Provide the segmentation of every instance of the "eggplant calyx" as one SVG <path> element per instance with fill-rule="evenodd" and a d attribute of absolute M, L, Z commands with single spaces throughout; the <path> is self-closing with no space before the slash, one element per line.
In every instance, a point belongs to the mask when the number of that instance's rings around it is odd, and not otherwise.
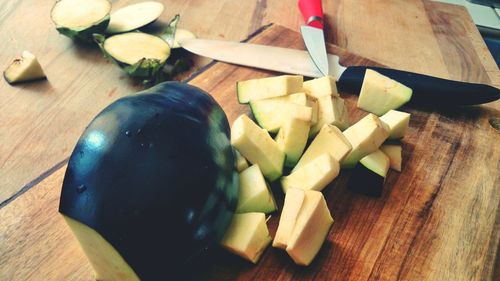
<path fill-rule="evenodd" d="M 175 35 L 177 27 L 177 25 L 180 19 L 180 15 L 178 14 L 177 13 L 171 21 L 170 21 L 168 25 L 162 33 L 161 31 L 160 37 L 166 41 L 169 45 L 172 49 L 173 48 L 175 40 Z"/>

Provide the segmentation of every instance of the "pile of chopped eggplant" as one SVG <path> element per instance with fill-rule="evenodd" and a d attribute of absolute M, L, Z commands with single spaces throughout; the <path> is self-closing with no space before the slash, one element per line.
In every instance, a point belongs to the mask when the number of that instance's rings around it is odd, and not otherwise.
<path fill-rule="evenodd" d="M 390 168 L 401 173 L 402 151 L 400 140 L 406 135 L 411 114 L 395 110 L 409 100 L 412 94 L 411 89 L 396 81 L 370 70 L 365 77 L 357 107 L 370 113 L 354 124 L 350 123 L 347 107 L 338 93 L 335 80 L 329 76 L 307 81 L 301 76 L 288 75 L 240 81 L 236 85 L 238 102 L 249 105 L 253 118 L 243 114 L 234 121 L 231 130 L 231 142 L 237 152 L 236 166 L 240 174 L 240 192 L 237 213 L 221 244 L 226 249 L 252 262 L 256 263 L 271 242 L 273 247 L 285 250 L 295 263 L 302 265 L 310 264 L 327 238 L 333 219 L 321 191 L 337 178 L 341 169 L 352 169 L 352 174 L 346 186 L 353 192 L 376 197 L 382 196 L 385 180 Z M 276 236 L 272 239 L 266 226 L 264 216 L 278 209 L 268 182 L 278 181 L 285 196 Z"/>

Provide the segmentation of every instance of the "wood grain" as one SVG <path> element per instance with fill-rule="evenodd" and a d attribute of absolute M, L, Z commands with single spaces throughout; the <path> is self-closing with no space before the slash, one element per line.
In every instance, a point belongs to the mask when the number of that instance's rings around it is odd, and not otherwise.
<path fill-rule="evenodd" d="M 0 210 L 0 247 L 1 251 L 0 260 L 0 280 L 93 280 L 92 269 L 77 242 L 70 232 L 61 215 L 58 214 L 59 194 L 66 165 L 58 170 L 34 188 Z"/>
<path fill-rule="evenodd" d="M 375 60 L 391 67 L 450 79 L 473 82 L 490 83 L 500 87 L 500 78 L 497 66 L 469 15 L 463 7 L 430 1 L 384 1 L 385 5 L 375 1 L 344 1 L 338 0 L 326 9 L 336 12 L 328 19 L 329 27 L 334 31 L 329 33 L 331 42 L 359 55 Z M 471 68 L 471 64 L 479 66 Z"/>
<path fill-rule="evenodd" d="M 497 144 L 500 134 L 488 124 L 488 118 L 500 118 L 500 112 L 488 108 L 473 107 L 439 113 L 406 108 L 412 115 L 408 134 L 403 143 L 403 173 L 390 171 L 382 198 L 370 198 L 351 193 L 345 188 L 350 172 L 344 171 L 324 192 L 335 222 L 324 246 L 311 266 L 307 268 L 296 266 L 283 251 L 270 248 L 265 252 L 261 261 L 255 266 L 222 250 L 202 268 L 197 268 L 194 280 L 445 280 L 492 280 L 492 269 L 498 237 L 495 221 L 500 199 L 500 148 Z M 0 210 L 0 280 L 91 280 L 93 275 L 74 238 L 57 212 L 58 199 L 65 167 L 64 166 Z M 189 82 L 209 92 L 223 107 L 232 122 L 239 114 L 248 112 L 248 108 L 237 103 L 234 89 L 235 81 L 242 79 L 270 76 L 274 73 L 220 63 L 216 63 Z M 251 41 L 284 47 L 302 48 L 298 33 L 274 25 Z M 367 114 L 355 108 L 356 96 L 342 95 L 347 101 L 352 123 Z M 353 55 L 343 58 L 347 64 L 375 64 L 374 62 Z M 273 236 L 278 222 L 278 215 L 274 213 L 268 224 Z M 277 188 L 275 192 L 280 203 L 283 195 Z M 338 53 L 339 48 L 329 50 Z"/>
<path fill-rule="evenodd" d="M 22 189 L 31 187 L 34 180 L 45 171 L 68 157 L 79 135 L 94 115 L 111 102 L 141 88 L 140 84 L 127 78 L 118 68 L 105 60 L 97 48 L 75 44 L 65 37 L 57 33 L 49 17 L 53 0 L 3 0 L 0 9 L 0 34 L 2 50 L 0 54 L 0 68 L 5 69 L 12 59 L 26 49 L 37 55 L 48 76 L 48 81 L 21 85 L 12 87 L 0 78 L 0 202 L 4 202 Z M 500 85 L 500 73 L 479 34 L 464 10 L 448 5 L 418 0 L 392 1 L 333 0 L 324 1 L 328 41 L 336 43 L 350 51 L 380 62 L 388 66 L 462 80 L 480 82 L 478 78 L 491 80 L 493 84 Z M 243 1 L 229 0 L 213 1 L 191 0 L 164 0 L 166 8 L 159 21 L 165 23 L 177 12 L 182 16 L 180 26 L 192 30 L 200 37 L 233 40 L 241 40 L 262 25 L 275 22 L 297 31 L 302 20 L 294 0 L 269 1 L 265 0 Z M 112 1 L 114 10 L 141 0 Z M 461 53 L 454 52 L 455 45 L 460 47 Z"/>
<path fill-rule="evenodd" d="M 471 18 L 464 7 L 453 5 L 436 5 L 437 3 L 428 1 L 424 1 L 423 3 L 434 33 L 444 58 L 448 56 L 455 57 L 461 57 L 461 60 L 452 60 L 444 59 L 449 79 L 489 84 L 500 87 L 500 73 L 497 65 L 490 52 L 485 52 L 485 44 Z M 496 101 L 488 104 L 487 106 L 500 110 L 500 102 Z M 467 66 L 476 65 L 474 69 Z M 469 50 L 484 50 L 473 52 Z"/>

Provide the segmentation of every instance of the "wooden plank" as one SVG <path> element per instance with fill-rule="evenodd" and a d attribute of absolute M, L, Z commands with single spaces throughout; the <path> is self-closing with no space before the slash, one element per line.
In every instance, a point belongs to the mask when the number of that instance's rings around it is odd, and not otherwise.
<path fill-rule="evenodd" d="M 477 107 L 437 113 L 406 108 L 412 115 L 409 132 L 403 143 L 404 154 L 403 173 L 390 171 L 382 198 L 369 198 L 351 193 L 345 188 L 350 172 L 344 171 L 324 192 L 335 221 L 326 243 L 311 267 L 297 267 L 283 251 L 268 248 L 257 267 L 228 253 L 219 252 L 204 269 L 197 268 L 196 280 L 483 280 L 490 279 L 495 250 L 498 243 L 495 219 L 498 210 L 500 178 L 498 171 L 500 160 L 500 147 L 496 144 L 500 134 L 488 124 L 489 117 L 500 118 L 500 111 Z M 57 205 L 65 166 L 0 210 L 0 249 L 4 250 L 0 258 L 0 280 L 91 280 L 92 273 L 77 244 L 57 212 Z M 216 63 L 189 83 L 210 92 L 224 108 L 230 120 L 234 120 L 240 113 L 248 112 L 248 108 L 237 103 L 233 86 L 237 80 L 272 75 L 272 73 L 220 63 Z M 298 33 L 274 25 L 254 39 L 254 42 L 286 47 L 301 47 Z M 352 123 L 367 114 L 355 108 L 356 96 L 342 95 L 347 101 Z M 371 64 L 372 62 L 351 56 L 346 62 L 352 64 Z M 270 231 L 274 236 L 279 217 L 275 214 L 269 222 Z"/>
<path fill-rule="evenodd" d="M 2 1 L 0 12 L 0 38 L 5 38 L 4 51 L 0 53 L 0 66 L 3 70 L 17 56 L 26 49 L 37 55 L 48 77 L 48 81 L 21 85 L 13 87 L 0 78 L 0 168 L 0 203 L 9 198 L 50 167 L 68 157 L 78 137 L 90 120 L 107 105 L 118 98 L 142 89 L 142 84 L 130 79 L 113 64 L 105 60 L 98 48 L 74 44 L 67 38 L 57 33 L 49 16 L 54 1 L 14 0 Z M 232 1 L 190 1 L 198 3 L 188 3 L 184 1 L 169 1 L 164 12 L 159 21 L 166 23 L 177 13 L 182 13 L 181 26 L 192 30 L 200 36 L 211 38 L 230 38 L 234 40 L 241 40 L 260 26 L 252 26 L 252 14 L 247 12 L 255 8 L 255 1 L 247 1 L 240 3 Z M 131 3 L 140 1 L 119 1 L 113 4 L 115 9 Z M 36 19 L 36 25 L 27 24 L 26 19 Z"/>
<path fill-rule="evenodd" d="M 69 230 L 62 217 L 58 214 L 59 196 L 66 165 L 58 170 L 34 188 L 0 210 L 0 227 L 1 231 L 0 242 L 1 253 L 0 258 L 0 280 L 92 280 L 92 269 L 77 242 Z"/>
<path fill-rule="evenodd" d="M 68 157 L 79 135 L 91 118 L 112 101 L 139 89 L 141 85 L 129 79 L 117 68 L 105 60 L 96 48 L 74 44 L 67 38 L 58 34 L 48 16 L 53 2 L 48 0 L 3 0 L 0 12 L 0 34 L 2 50 L 0 54 L 0 66 L 3 70 L 12 59 L 26 49 L 37 55 L 49 78 L 46 82 L 28 84 L 12 87 L 0 78 L 0 203 L 26 186 L 43 172 Z M 334 0 L 324 1 L 329 41 L 336 43 L 350 51 L 383 63 L 389 66 L 448 77 L 448 65 L 461 67 L 457 72 L 480 74 L 485 68 L 489 77 L 500 73 L 491 58 L 484 43 L 464 10 L 460 9 L 449 9 L 441 4 L 432 4 L 433 9 L 426 9 L 428 2 L 419 0 L 391 1 Z M 183 15 L 179 26 L 192 30 L 201 37 L 220 39 L 241 40 L 262 25 L 275 22 L 296 30 L 302 21 L 296 5 L 296 0 L 268 1 L 263 0 L 247 1 L 224 0 L 220 1 L 172 0 L 165 1 L 166 9 L 159 21 L 165 23 L 176 13 Z M 470 64 L 464 63 L 464 58 L 452 52 L 443 53 L 448 47 L 441 47 L 451 41 L 462 46 L 470 46 L 469 40 L 473 42 L 471 51 L 480 59 Z M 444 13 L 454 20 L 441 25 L 438 29 L 433 27 L 434 22 L 428 19 L 429 10 L 437 17 Z M 112 2 L 115 9 L 141 0 L 121 0 Z M 467 27 L 463 33 L 450 32 L 462 26 Z M 445 36 L 451 40 L 441 40 L 435 36 Z M 440 32 L 443 27 L 447 32 Z"/>

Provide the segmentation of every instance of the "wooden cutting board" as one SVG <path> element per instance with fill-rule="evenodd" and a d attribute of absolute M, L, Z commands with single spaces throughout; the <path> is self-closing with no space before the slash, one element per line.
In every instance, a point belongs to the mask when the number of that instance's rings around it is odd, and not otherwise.
<path fill-rule="evenodd" d="M 389 172 L 382 198 L 370 198 L 349 192 L 346 187 L 350 172 L 345 170 L 324 192 L 335 222 L 322 249 L 310 267 L 297 267 L 283 251 L 268 247 L 257 266 L 220 250 L 206 267 L 194 269 L 197 280 L 437 280 L 490 280 L 498 240 L 495 219 L 500 198 L 500 175 L 498 171 L 500 160 L 500 133 L 490 126 L 489 119 L 500 118 L 500 112 L 480 107 L 471 107 L 438 112 L 407 108 L 403 108 L 412 114 L 409 131 L 403 142 L 403 173 Z M 50 169 L 42 181 L 14 200 L 0 209 L 0 280 L 92 280 L 93 273 L 77 242 L 57 211 L 60 189 L 65 169 L 65 162 Z M 193 77 L 189 82 L 207 91 L 221 104 L 231 122 L 241 114 L 248 113 L 248 107 L 237 103 L 235 95 L 235 81 L 269 76 L 275 73 L 216 62 L 211 64 Z M 275 25 L 260 31 L 250 42 L 292 48 L 303 48 L 299 34 L 283 27 Z M 338 54 L 345 65 L 379 65 L 374 62 L 330 45 L 329 52 Z M 341 94 L 347 101 L 352 124 L 367 113 L 355 108 L 356 96 Z M 268 225 L 273 237 L 279 220 L 279 213 L 271 215 Z M 275 193 L 281 203 L 283 195 L 276 189 Z"/>
<path fill-rule="evenodd" d="M 92 117 L 112 101 L 142 88 L 141 83 L 135 83 L 122 71 L 104 58 L 98 48 L 74 43 L 68 38 L 57 33 L 49 16 L 54 0 L 1 0 L 0 11 L 0 51 L 0 69 L 5 69 L 12 60 L 24 50 L 29 50 L 37 56 L 48 77 L 47 81 L 10 86 L 0 78 L 0 203 L 31 187 L 40 180 L 45 172 L 68 157 L 78 137 Z M 323 2 L 327 27 L 326 34 L 327 40 L 348 50 L 391 67 L 464 81 L 489 83 L 500 87 L 500 72 L 473 22 L 464 7 L 424 0 L 367 1 L 363 0 L 329 0 Z M 296 31 L 303 22 L 297 7 L 297 0 L 283 0 L 277 1 L 255 0 L 238 1 L 232 0 L 162 0 L 166 7 L 158 22 L 165 24 L 177 13 L 181 15 L 180 27 L 190 29 L 201 38 L 241 41 L 261 26 L 274 22 Z M 112 0 L 114 9 L 144 0 Z M 500 102 L 495 107 L 500 110 Z"/>

